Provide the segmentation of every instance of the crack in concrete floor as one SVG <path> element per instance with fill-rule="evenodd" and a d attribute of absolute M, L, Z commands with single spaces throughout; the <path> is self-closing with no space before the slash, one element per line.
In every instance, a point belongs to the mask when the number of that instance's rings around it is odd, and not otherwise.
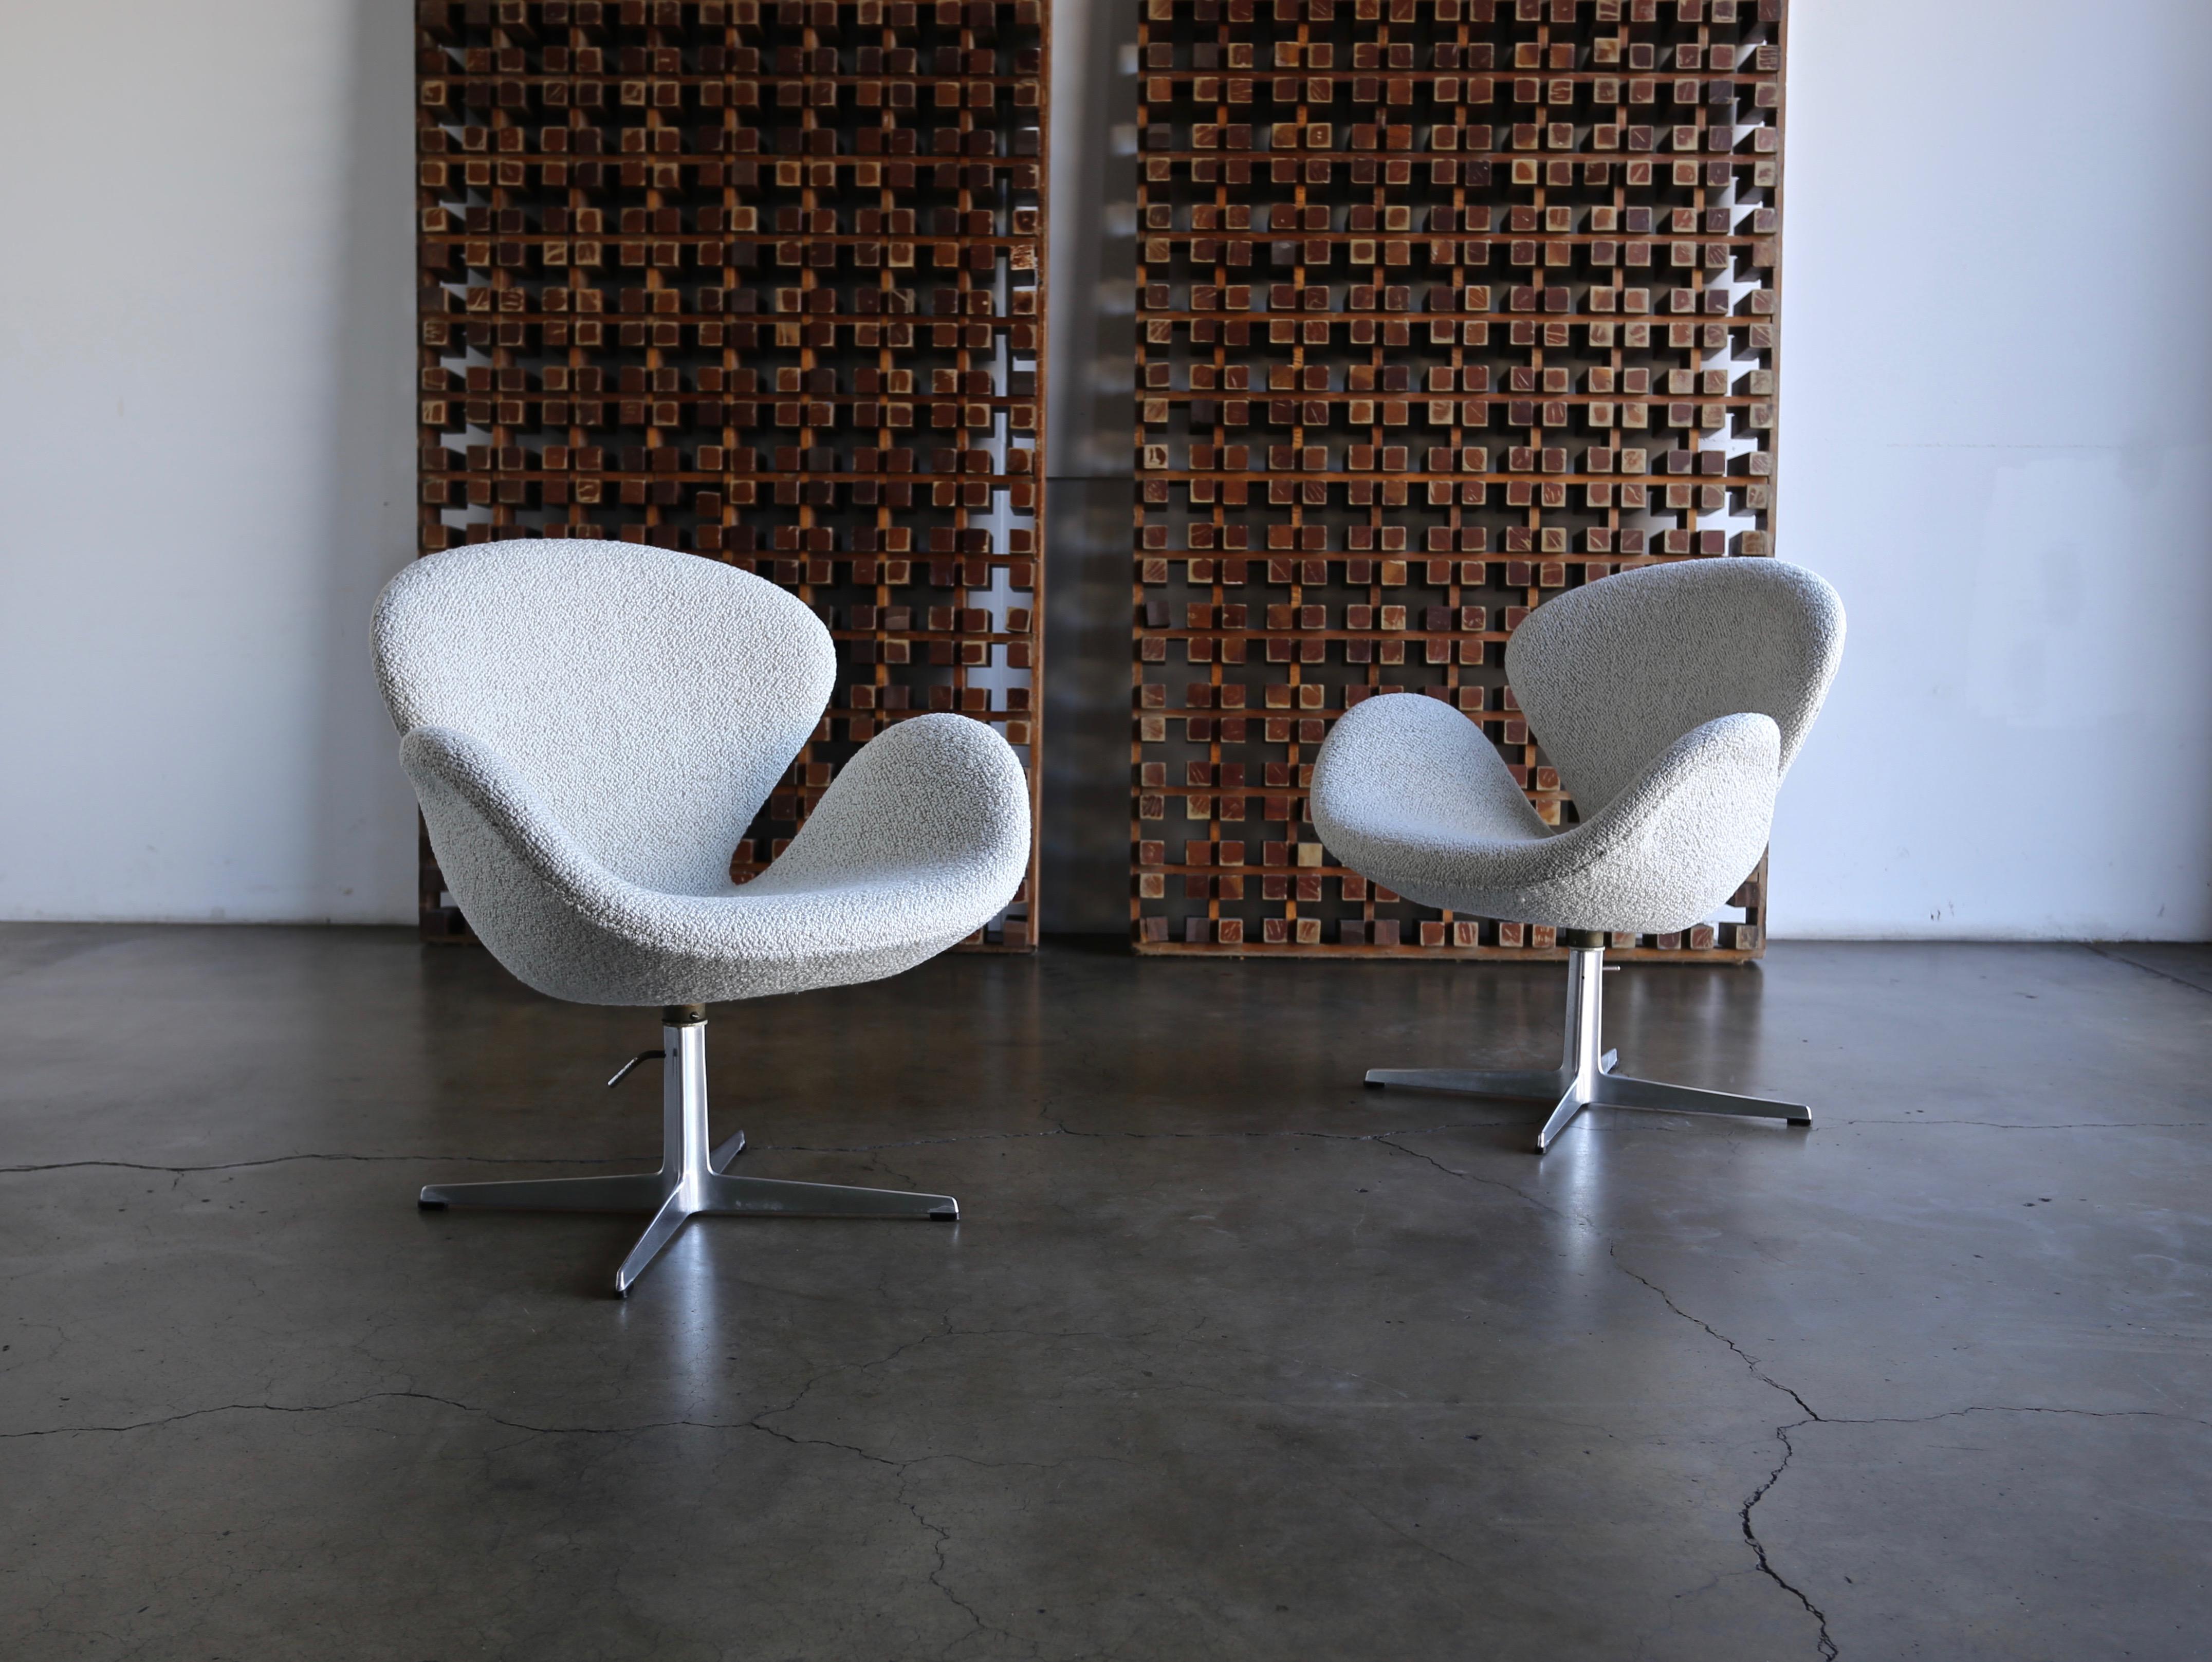
<path fill-rule="evenodd" d="M 374 1391 L 323 1404 L 226 1403 L 119 1425 L 70 1425 L 0 1433 L 0 1441 L 64 1435 L 134 1433 L 226 1413 L 323 1414 L 387 1399 L 433 1403 L 532 1436 L 623 1438 L 672 1429 L 758 1432 L 793 1447 L 831 1449 L 889 1469 L 900 1477 L 899 1503 L 929 1535 L 934 1563 L 929 1579 L 973 1623 L 972 1633 L 1011 1637 L 988 1621 L 946 1581 L 949 1529 L 929 1519 L 907 1495 L 913 1468 L 942 1459 L 981 1468 L 1054 1469 L 1079 1462 L 989 1461 L 945 1451 L 896 1458 L 838 1439 L 794 1435 L 767 1422 L 797 1411 L 817 1386 L 835 1374 L 881 1368 L 921 1345 L 950 1338 L 1000 1336 L 1065 1337 L 1103 1337 L 1086 1330 L 957 1329 L 948 1325 L 902 1344 L 885 1356 L 866 1362 L 842 1362 L 809 1379 L 791 1401 L 739 1421 L 681 1417 L 610 1426 L 538 1424 L 438 1394 L 413 1390 Z M 1759 1383 L 1790 1398 L 1803 1416 L 1773 1428 L 1783 1457 L 1740 1506 L 1738 1519 L 1756 1571 L 1793 1599 L 1814 1623 L 1817 1653 L 1832 1662 L 1840 1654 L 1827 1614 L 1775 1566 L 1752 1515 L 1786 1473 L 1797 1451 L 1790 1434 L 1808 1425 L 1910 1425 L 1979 1413 L 2037 1413 L 2099 1418 L 2164 1418 L 2212 1427 L 2212 1421 L 2152 1410 L 2109 1410 L 1979 1404 L 1928 1415 L 1834 1418 L 1819 1414 L 1796 1389 L 1773 1378 L 1743 1345 L 1680 1305 L 1662 1286 L 1620 1260 L 1619 1242 L 1605 1241 L 1613 1267 L 1654 1295 L 1670 1313 L 1723 1345 Z M 1589 1217 L 1565 1211 L 1511 1182 L 1458 1168 L 1399 1140 L 1519 1123 L 1510 1119 L 1448 1121 L 1386 1131 L 1356 1133 L 1305 1130 L 1206 1131 L 1082 1131 L 1058 1124 L 1039 1131 L 989 1132 L 857 1143 L 751 1143 L 747 1152 L 872 1153 L 911 1148 L 1061 1138 L 1126 1142 L 1309 1140 L 1322 1143 L 1376 1145 L 1421 1163 L 1447 1178 L 1498 1190 L 1575 1228 L 1601 1234 Z M 540 1165 L 626 1164 L 623 1156 L 583 1159 L 454 1155 L 302 1153 L 200 1165 L 88 1160 L 0 1168 L 0 1175 L 108 1168 L 185 1175 L 259 1168 L 295 1162 Z M 1967 1125 L 2001 1130 L 2201 1128 L 2199 1122 L 2096 1122 L 2051 1125 L 1917 1119 L 1844 1121 L 1848 1125 Z M 1345 1497 L 1391 1534 L 1462 1570 L 1473 1568 L 1419 1538 L 1353 1496 Z"/>

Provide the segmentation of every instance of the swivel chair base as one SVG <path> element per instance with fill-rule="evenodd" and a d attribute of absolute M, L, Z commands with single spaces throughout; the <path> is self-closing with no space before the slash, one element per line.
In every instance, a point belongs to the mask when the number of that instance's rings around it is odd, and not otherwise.
<path fill-rule="evenodd" d="M 951 1196 L 727 1175 L 726 1168 L 745 1145 L 742 1131 L 709 1150 L 704 1055 L 705 1014 L 701 1006 L 671 1006 L 663 1012 L 665 1049 L 653 1053 L 664 1058 L 664 1151 L 661 1169 L 654 1174 L 427 1186 L 418 1202 L 426 1210 L 459 1206 L 513 1210 L 651 1213 L 651 1222 L 615 1274 L 615 1295 L 623 1296 L 692 1216 L 726 1215 L 958 1220 L 958 1204 Z M 642 1056 L 626 1065 L 609 1083 L 617 1083 Z"/>
<path fill-rule="evenodd" d="M 1612 1072 L 1619 1052 L 1601 1050 L 1602 934 L 1577 931 L 1570 937 L 1565 1053 L 1557 1070 L 1370 1070 L 1364 1079 L 1367 1086 L 1419 1089 L 1481 1095 L 1548 1100 L 1556 1103 L 1536 1138 L 1534 1152 L 1541 1155 L 1586 1106 L 1779 1119 L 1792 1126 L 1809 1127 L 1812 1122 L 1808 1107 L 1622 1076 Z"/>

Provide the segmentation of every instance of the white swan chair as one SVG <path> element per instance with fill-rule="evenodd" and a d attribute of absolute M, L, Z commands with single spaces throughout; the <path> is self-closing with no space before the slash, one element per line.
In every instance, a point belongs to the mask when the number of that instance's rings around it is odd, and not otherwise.
<path fill-rule="evenodd" d="M 1541 1154 L 1585 1106 L 1743 1115 L 1810 1125 L 1808 1107 L 1619 1076 L 1601 1043 L 1601 964 L 1607 931 L 1674 932 L 1717 908 L 1755 867 L 1767 842 L 1777 791 L 1823 701 L 1841 656 L 1844 615 L 1833 589 L 1806 569 L 1768 559 L 1725 558 L 1667 565 L 1615 574 L 1549 600 L 1530 613 L 1507 642 L 1506 673 L 1534 734 L 1577 807 L 1581 822 L 1556 833 L 1543 823 L 1479 726 L 1436 699 L 1403 695 L 1370 699 L 1345 713 L 1320 750 L 1310 792 L 1311 819 L 1325 844 L 1351 868 L 1416 901 L 1458 912 L 1558 926 L 1570 949 L 1565 1052 L 1556 1071 L 1370 1071 L 1368 1084 L 1551 1100 L 1555 1105 L 1536 1140 Z"/>
<path fill-rule="evenodd" d="M 658 1174 L 426 1186 L 422 1205 L 647 1212 L 652 1220 L 615 1277 L 623 1295 L 691 1216 L 702 1212 L 957 1219 L 953 1198 L 731 1175 L 744 1136 L 709 1149 L 704 1056 L 705 1005 L 890 977 L 931 957 L 977 931 L 1014 895 L 1030 859 L 1030 786 L 1009 746 L 988 726 L 957 715 L 930 714 L 891 725 L 848 762 L 775 864 L 743 887 L 727 874 L 736 841 L 822 716 L 836 668 L 830 634 L 802 602 L 769 582 L 694 555 L 607 541 L 520 540 L 478 545 L 425 557 L 395 578 L 376 604 L 373 633 L 376 666 L 440 866 L 471 927 L 501 964 L 538 992 L 578 1003 L 663 1007 L 664 1057 L 664 1155 Z"/>

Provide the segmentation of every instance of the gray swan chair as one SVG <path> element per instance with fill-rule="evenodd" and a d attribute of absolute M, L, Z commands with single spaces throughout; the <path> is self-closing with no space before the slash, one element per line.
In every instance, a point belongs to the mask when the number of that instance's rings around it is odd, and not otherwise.
<path fill-rule="evenodd" d="M 726 1169 L 744 1138 L 709 1147 L 704 1046 L 706 1006 L 896 975 L 973 934 L 1014 896 L 1030 860 L 1030 784 L 1006 743 L 985 725 L 951 713 L 902 720 L 874 737 L 844 767 L 781 856 L 750 883 L 733 885 L 727 870 L 734 844 L 822 716 L 836 667 L 829 631 L 801 601 L 767 581 L 696 556 L 610 541 L 519 540 L 428 555 L 395 578 L 378 601 L 372 630 L 376 668 L 441 870 L 471 927 L 501 964 L 536 991 L 580 1004 L 662 1006 L 664 1076 L 664 1153 L 658 1174 L 426 1186 L 422 1205 L 645 1212 L 652 1219 L 615 1277 L 623 1295 L 691 1216 L 703 1213 L 956 1219 L 953 1198 L 732 1175 Z"/>
<path fill-rule="evenodd" d="M 1310 818 L 1326 845 L 1352 869 L 1422 905 L 1559 927 L 1570 949 L 1565 1057 L 1556 1071 L 1371 1070 L 1368 1084 L 1542 1099 L 1555 1104 L 1536 1139 L 1541 1154 L 1585 1106 L 1768 1117 L 1809 1126 L 1808 1107 L 1620 1076 L 1601 1040 L 1602 954 L 1608 931 L 1671 932 L 1689 927 L 1719 906 L 1755 868 L 1767 841 L 1778 789 L 1821 705 L 1839 661 L 1845 621 L 1836 592 L 1811 572 L 1769 559 L 1724 558 L 1671 564 L 1612 575 L 1545 602 L 1522 621 L 1506 645 L 1506 673 L 1534 734 L 1576 804 L 1581 822 L 1556 832 L 1543 823 L 1478 725 L 1429 696 L 1396 695 L 1364 701 L 1340 718 L 1321 749 L 1310 789 Z"/>

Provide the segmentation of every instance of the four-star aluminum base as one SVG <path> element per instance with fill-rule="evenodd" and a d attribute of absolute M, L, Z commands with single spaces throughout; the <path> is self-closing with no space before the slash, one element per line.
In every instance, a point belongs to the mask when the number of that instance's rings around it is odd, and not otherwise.
<path fill-rule="evenodd" d="M 419 1204 L 424 1208 L 470 1207 L 537 1210 L 620 1211 L 651 1214 L 650 1223 L 616 1273 L 615 1294 L 623 1296 L 692 1216 L 725 1215 L 958 1220 L 958 1203 L 951 1196 L 728 1175 L 726 1168 L 744 1146 L 742 1131 L 710 1151 L 704 1054 L 706 1018 L 703 1007 L 684 1004 L 663 1010 L 665 1050 L 633 1058 L 608 1083 L 616 1083 L 641 1059 L 659 1054 L 664 1060 L 664 1152 L 659 1173 L 518 1181 L 433 1185 L 422 1189 Z"/>
<path fill-rule="evenodd" d="M 1584 1107 L 1590 1106 L 1779 1119 L 1794 1127 L 1812 1125 L 1808 1107 L 1626 1077 L 1613 1072 L 1618 1052 L 1601 1051 L 1604 935 L 1592 931 L 1562 931 L 1570 947 L 1566 1003 L 1566 1028 L 1563 1061 L 1557 1070 L 1370 1070 L 1365 1076 L 1365 1084 L 1504 1097 L 1542 1099 L 1556 1104 L 1536 1137 L 1535 1152 L 1541 1155 Z"/>

